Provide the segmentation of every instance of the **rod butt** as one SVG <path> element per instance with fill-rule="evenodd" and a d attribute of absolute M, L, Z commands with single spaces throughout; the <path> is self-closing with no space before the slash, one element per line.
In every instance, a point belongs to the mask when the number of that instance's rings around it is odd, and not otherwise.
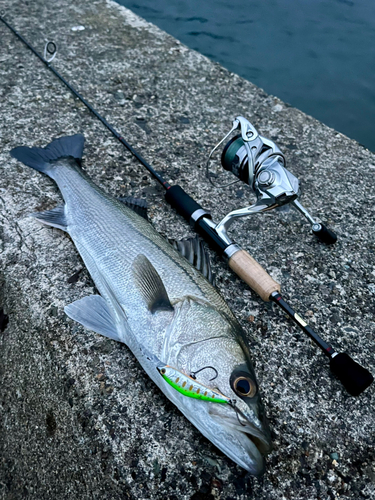
<path fill-rule="evenodd" d="M 340 380 L 350 395 L 357 396 L 366 390 L 371 385 L 374 380 L 373 375 L 366 369 L 353 360 L 347 353 L 340 353 L 331 358 L 330 365 L 331 370 Z"/>

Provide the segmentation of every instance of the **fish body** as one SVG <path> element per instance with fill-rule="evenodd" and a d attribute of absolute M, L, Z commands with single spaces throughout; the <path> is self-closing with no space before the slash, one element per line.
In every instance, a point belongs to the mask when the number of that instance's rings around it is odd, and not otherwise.
<path fill-rule="evenodd" d="M 82 134 L 55 140 L 45 148 L 18 147 L 11 151 L 12 155 L 27 165 L 48 175 L 57 183 L 65 202 L 63 206 L 33 215 L 41 222 L 61 229 L 69 233 L 100 293 L 79 300 L 65 307 L 66 314 L 91 330 L 126 344 L 132 351 L 146 372 L 162 391 L 201 432 L 234 461 L 254 475 L 264 473 L 264 457 L 271 449 L 270 435 L 248 349 L 240 326 L 224 300 L 213 286 L 145 220 L 121 202 L 108 195 L 91 181 L 80 167 L 84 142 Z M 241 423 L 232 407 L 189 397 L 175 389 L 159 372 L 157 359 L 185 374 L 192 373 L 212 365 L 218 374 L 211 382 L 209 369 L 200 371 L 198 382 L 234 401 L 243 418 Z"/>

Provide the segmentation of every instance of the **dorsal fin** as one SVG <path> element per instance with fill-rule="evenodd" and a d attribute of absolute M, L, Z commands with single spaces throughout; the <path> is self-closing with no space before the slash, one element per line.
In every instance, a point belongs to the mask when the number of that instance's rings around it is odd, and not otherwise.
<path fill-rule="evenodd" d="M 198 235 L 194 237 L 186 238 L 179 240 L 168 239 L 169 243 L 182 255 L 215 287 L 215 278 L 211 268 L 210 258 L 204 246 L 203 241 Z M 122 197 L 117 199 L 130 208 L 139 215 L 148 221 L 149 221 L 147 213 L 147 200 L 135 198 L 130 196 L 128 197 Z"/>
<path fill-rule="evenodd" d="M 187 259 L 191 265 L 192 265 L 215 287 L 215 277 L 212 272 L 211 267 L 210 259 L 202 240 L 199 236 L 194 236 L 196 237 L 185 238 L 181 240 L 169 240 L 173 247 Z"/>
<path fill-rule="evenodd" d="M 146 200 L 133 197 L 129 196 L 130 197 L 121 197 L 117 199 L 126 205 L 136 213 L 148 221 L 147 207 L 147 203 Z"/>

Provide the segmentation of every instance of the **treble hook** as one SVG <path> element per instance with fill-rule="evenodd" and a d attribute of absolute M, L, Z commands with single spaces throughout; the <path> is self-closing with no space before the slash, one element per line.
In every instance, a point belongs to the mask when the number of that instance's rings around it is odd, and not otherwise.
<path fill-rule="evenodd" d="M 240 420 L 239 415 L 246 419 L 245 415 L 237 408 L 236 404 L 236 400 L 232 399 L 229 403 L 230 406 L 235 410 L 238 421 L 242 427 L 243 426 L 246 427 L 246 424 L 243 424 Z"/>
<path fill-rule="evenodd" d="M 191 378 L 196 379 L 196 374 L 206 369 L 211 369 L 215 371 L 216 375 L 211 379 L 208 381 L 211 381 L 217 378 L 218 376 L 218 372 L 215 367 L 210 366 L 206 366 L 190 374 Z"/>
<path fill-rule="evenodd" d="M 44 59 L 45 59 L 47 63 L 51 63 L 52 61 L 55 57 L 57 53 L 57 48 L 56 44 L 52 41 L 46 41 L 46 43 L 44 49 Z M 47 54 L 51 55 L 50 56 L 47 60 Z"/>

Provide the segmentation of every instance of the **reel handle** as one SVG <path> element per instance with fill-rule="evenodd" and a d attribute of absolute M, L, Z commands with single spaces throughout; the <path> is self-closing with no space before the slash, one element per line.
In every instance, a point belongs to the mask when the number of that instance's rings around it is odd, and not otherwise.
<path fill-rule="evenodd" d="M 340 353 L 331 358 L 330 365 L 331 370 L 340 380 L 350 395 L 357 396 L 370 386 L 374 380 L 373 375 L 366 369 L 353 360 L 347 353 Z"/>
<path fill-rule="evenodd" d="M 322 242 L 326 244 L 334 244 L 337 240 L 337 235 L 323 224 L 319 223 L 312 225 L 312 230 L 315 235 Z"/>
<path fill-rule="evenodd" d="M 234 253 L 230 258 L 228 263 L 230 268 L 262 298 L 266 302 L 270 300 L 270 297 L 273 292 L 280 292 L 280 284 L 277 283 L 249 253 L 242 249 Z"/>

